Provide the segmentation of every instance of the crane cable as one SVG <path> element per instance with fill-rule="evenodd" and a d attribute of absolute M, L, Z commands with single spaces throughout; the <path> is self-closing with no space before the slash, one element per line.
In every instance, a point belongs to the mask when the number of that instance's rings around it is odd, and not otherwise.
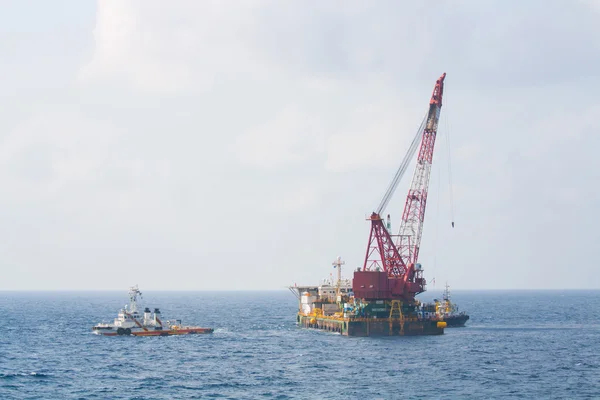
<path fill-rule="evenodd" d="M 438 229 L 439 231 L 439 212 L 441 193 L 441 182 L 442 180 L 440 163 L 437 163 L 437 174 L 438 180 L 437 184 L 436 219 L 433 244 L 433 263 L 432 272 L 433 277 L 430 281 L 435 287 L 435 280 L 437 261 Z M 454 229 L 454 215 L 453 190 L 451 164 L 451 157 L 450 142 L 447 103 L 447 95 L 446 93 L 445 104 L 444 122 L 445 128 L 445 135 L 447 151 L 448 171 L 449 187 L 449 191 L 451 211 L 451 225 Z"/>
<path fill-rule="evenodd" d="M 435 288 L 435 280 L 437 260 L 438 237 L 439 225 L 439 214 L 441 191 L 441 180 L 442 182 L 441 173 L 441 169 L 439 161 L 437 164 L 437 179 L 436 208 L 435 227 L 432 252 L 433 254 L 433 262 L 432 273 L 433 277 L 430 281 Z"/>
<path fill-rule="evenodd" d="M 418 129 L 406 154 L 390 185 L 387 190 L 377 210 L 377 214 L 381 214 L 381 212 L 385 209 L 394 193 L 398 185 L 417 149 L 419 145 L 425 126 L 427 118 L 427 113 L 423 119 L 421 124 Z"/>
<path fill-rule="evenodd" d="M 451 150 L 449 129 L 448 112 L 448 99 L 446 94 L 445 101 L 445 108 L 444 119 L 445 123 L 446 145 L 447 149 L 448 169 L 449 187 L 449 191 L 451 211 L 451 225 L 454 229 L 454 213 L 453 190 L 452 176 L 451 163 Z"/>

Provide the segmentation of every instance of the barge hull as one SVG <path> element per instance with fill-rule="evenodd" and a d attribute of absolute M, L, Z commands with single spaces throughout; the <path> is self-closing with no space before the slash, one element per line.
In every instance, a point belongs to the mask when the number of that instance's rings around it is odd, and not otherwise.
<path fill-rule="evenodd" d="M 304 328 L 310 328 L 339 333 L 345 336 L 365 337 L 368 336 L 406 336 L 429 335 L 440 335 L 444 333 L 444 327 L 433 320 L 404 320 L 384 318 L 363 318 L 359 319 L 339 318 L 334 318 L 307 316 L 299 314 L 297 318 L 298 325 Z"/>

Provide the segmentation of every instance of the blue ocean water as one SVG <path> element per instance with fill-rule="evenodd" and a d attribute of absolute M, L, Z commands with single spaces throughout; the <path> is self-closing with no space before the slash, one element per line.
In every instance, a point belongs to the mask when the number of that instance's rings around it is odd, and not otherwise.
<path fill-rule="evenodd" d="M 186 398 L 275 399 L 473 399 L 488 398 L 573 399 L 600 398 L 600 315 L 595 306 L 600 303 L 600 291 L 453 292 L 453 299 L 472 316 L 465 328 L 447 329 L 443 336 L 374 338 L 350 338 L 331 333 L 301 329 L 295 325 L 296 298 L 287 291 L 267 292 L 145 292 L 142 306 L 161 307 L 164 318 L 180 318 L 185 323 L 216 328 L 214 334 L 173 337 L 104 337 L 91 334 L 91 326 L 100 321 L 110 321 L 128 300 L 126 292 L 57 293 L 45 292 L 0 292 L 0 316 L 2 320 L 0 339 L 0 399 L 182 399 Z M 428 301 L 440 294 L 430 291 L 419 297 Z"/>

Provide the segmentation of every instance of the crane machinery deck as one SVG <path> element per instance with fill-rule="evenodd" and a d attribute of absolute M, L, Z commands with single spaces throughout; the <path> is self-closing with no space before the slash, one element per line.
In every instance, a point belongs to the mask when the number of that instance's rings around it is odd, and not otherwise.
<path fill-rule="evenodd" d="M 414 297 L 427 290 L 422 265 L 417 262 L 420 248 L 434 148 L 441 108 L 445 76 L 445 72 L 436 82 L 427 112 L 403 160 L 379 206 L 369 217 L 371 228 L 363 267 L 356 270 L 352 280 L 342 280 L 341 268 L 344 263 L 339 256 L 333 264 L 338 273 L 337 283 L 328 282 L 315 286 L 294 286 L 289 288 L 299 300 L 298 325 L 307 328 L 314 328 L 354 336 L 441 335 L 447 324 L 436 311 L 436 304 L 423 304 Z M 418 147 L 419 151 L 411 186 L 407 195 L 399 233 L 392 236 L 389 214 L 385 225 L 381 215 L 391 199 Z"/>

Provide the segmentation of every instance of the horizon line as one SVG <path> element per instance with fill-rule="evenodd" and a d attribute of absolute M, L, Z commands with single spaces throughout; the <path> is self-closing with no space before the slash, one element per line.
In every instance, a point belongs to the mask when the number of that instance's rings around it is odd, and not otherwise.
<path fill-rule="evenodd" d="M 284 291 L 295 286 L 287 286 L 282 288 L 256 289 L 144 289 L 144 291 L 159 292 L 263 292 Z M 477 292 L 484 291 L 598 291 L 600 288 L 479 288 L 473 289 L 455 288 L 451 291 Z M 123 289 L 75 289 L 71 288 L 67 289 L 4 289 L 0 288 L 0 292 L 121 292 L 126 291 Z M 445 288 L 441 287 L 439 288 L 431 289 L 421 294 L 438 290 L 442 290 Z"/>

